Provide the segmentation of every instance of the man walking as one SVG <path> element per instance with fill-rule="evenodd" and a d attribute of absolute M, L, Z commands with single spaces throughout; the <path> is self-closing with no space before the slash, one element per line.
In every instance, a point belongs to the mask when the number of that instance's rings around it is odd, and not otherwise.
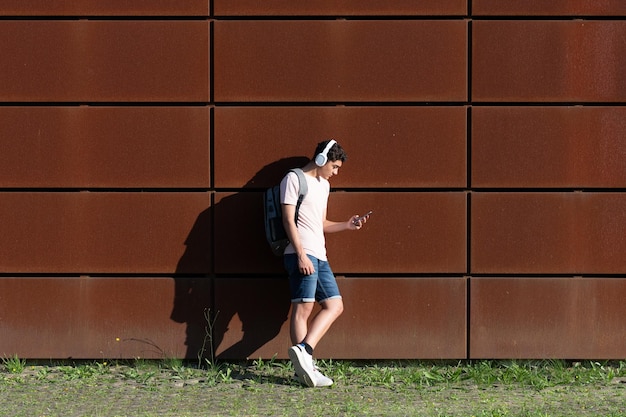
<path fill-rule="evenodd" d="M 290 334 L 293 345 L 288 352 L 300 381 L 310 387 L 331 386 L 333 381 L 322 374 L 313 362 L 313 352 L 318 343 L 343 311 L 343 302 L 333 273 L 327 260 L 324 234 L 348 230 L 359 230 L 366 221 L 368 216 L 360 218 L 356 215 L 343 222 L 330 221 L 326 217 L 330 186 L 329 179 L 338 172 L 347 158 L 345 151 L 334 139 L 318 143 L 313 158 L 302 169 L 308 185 L 308 192 L 301 204 L 296 225 L 295 215 L 299 192 L 299 185 L 297 175 L 290 171 L 281 182 L 281 198 L 284 226 L 290 241 L 284 253 L 284 263 L 289 275 L 292 307 L 290 327 Z M 321 310 L 309 321 L 315 302 L 320 304 Z"/>

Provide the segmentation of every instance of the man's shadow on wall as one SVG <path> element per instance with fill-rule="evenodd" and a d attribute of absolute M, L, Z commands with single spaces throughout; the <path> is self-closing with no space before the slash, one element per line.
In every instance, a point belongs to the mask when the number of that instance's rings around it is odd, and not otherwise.
<path fill-rule="evenodd" d="M 185 242 L 186 248 L 177 265 L 175 277 L 175 291 L 171 320 L 186 324 L 186 359 L 245 359 L 278 335 L 283 324 L 287 320 L 290 306 L 287 273 L 273 274 L 268 278 L 279 278 L 279 287 L 263 285 L 267 280 L 250 278 L 240 279 L 241 274 L 231 279 L 239 285 L 220 285 L 220 289 L 229 289 L 229 294 L 216 293 L 216 280 L 228 280 L 229 276 L 216 278 L 215 269 L 215 251 L 211 244 L 216 230 L 216 212 L 221 220 L 226 218 L 228 223 L 236 221 L 241 213 L 249 212 L 250 206 L 262 211 L 251 217 L 258 221 L 243 233 L 239 224 L 229 224 L 219 225 L 222 230 L 232 228 L 234 237 L 226 245 L 238 254 L 233 258 L 245 263 L 248 256 L 236 245 L 245 238 L 244 251 L 254 251 L 250 259 L 269 264 L 271 270 L 281 260 L 272 254 L 265 241 L 262 210 L 262 201 L 251 205 L 250 193 L 238 192 L 223 198 L 199 214 Z M 259 191 L 255 196 L 262 200 L 262 191 L 279 182 L 289 169 L 305 165 L 309 159 L 305 157 L 293 157 L 279 160 L 263 167 L 244 185 L 243 189 Z M 229 324 L 236 314 L 242 324 L 243 335 L 241 339 L 225 349 L 221 346 Z M 250 239 L 250 234 L 258 234 L 262 239 Z M 214 245 L 221 245 L 215 238 Z M 248 247 L 250 241 L 257 242 Z M 210 327 L 211 338 L 207 338 Z M 216 355 L 219 346 L 220 353 Z"/>

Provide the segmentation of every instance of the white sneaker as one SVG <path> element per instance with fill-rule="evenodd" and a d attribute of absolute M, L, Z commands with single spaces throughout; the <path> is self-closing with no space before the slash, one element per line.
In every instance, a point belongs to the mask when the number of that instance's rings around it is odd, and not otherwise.
<path fill-rule="evenodd" d="M 316 366 L 314 366 L 314 374 L 313 372 L 314 377 L 315 387 L 327 387 L 333 385 L 333 380 L 329 378 L 322 374 Z M 303 385 L 308 385 L 303 378 L 296 374 L 293 374 L 292 380 L 299 383 Z"/>
<path fill-rule="evenodd" d="M 310 387 L 315 387 L 317 380 L 313 363 L 312 356 L 306 352 L 303 346 L 299 345 L 295 345 L 288 349 L 289 356 L 294 366 L 295 372 L 306 385 Z"/>
<path fill-rule="evenodd" d="M 315 384 L 316 387 L 327 387 L 333 385 L 333 379 L 329 378 L 322 374 L 316 366 L 314 366 L 314 370 Z"/>

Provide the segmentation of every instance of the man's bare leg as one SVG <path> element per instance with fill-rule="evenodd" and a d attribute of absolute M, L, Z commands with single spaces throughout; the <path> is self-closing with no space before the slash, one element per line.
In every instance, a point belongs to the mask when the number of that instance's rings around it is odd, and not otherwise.
<path fill-rule="evenodd" d="M 290 330 L 291 340 L 294 345 L 303 342 L 315 348 L 321 339 L 326 333 L 334 322 L 343 313 L 343 302 L 341 298 L 333 298 L 321 302 L 321 309 L 313 318 L 309 325 L 308 321 L 314 307 L 314 303 L 292 303 L 292 313 Z"/>

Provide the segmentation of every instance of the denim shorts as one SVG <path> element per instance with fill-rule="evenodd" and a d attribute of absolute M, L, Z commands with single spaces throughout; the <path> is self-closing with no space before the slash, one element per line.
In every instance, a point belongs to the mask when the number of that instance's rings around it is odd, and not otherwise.
<path fill-rule="evenodd" d="M 292 302 L 322 302 L 329 299 L 341 297 L 334 275 L 328 263 L 310 255 L 307 255 L 312 262 L 315 270 L 314 274 L 308 275 L 304 275 L 299 271 L 298 264 L 298 259 L 296 254 L 288 254 L 284 256 L 284 264 L 289 276 Z"/>

